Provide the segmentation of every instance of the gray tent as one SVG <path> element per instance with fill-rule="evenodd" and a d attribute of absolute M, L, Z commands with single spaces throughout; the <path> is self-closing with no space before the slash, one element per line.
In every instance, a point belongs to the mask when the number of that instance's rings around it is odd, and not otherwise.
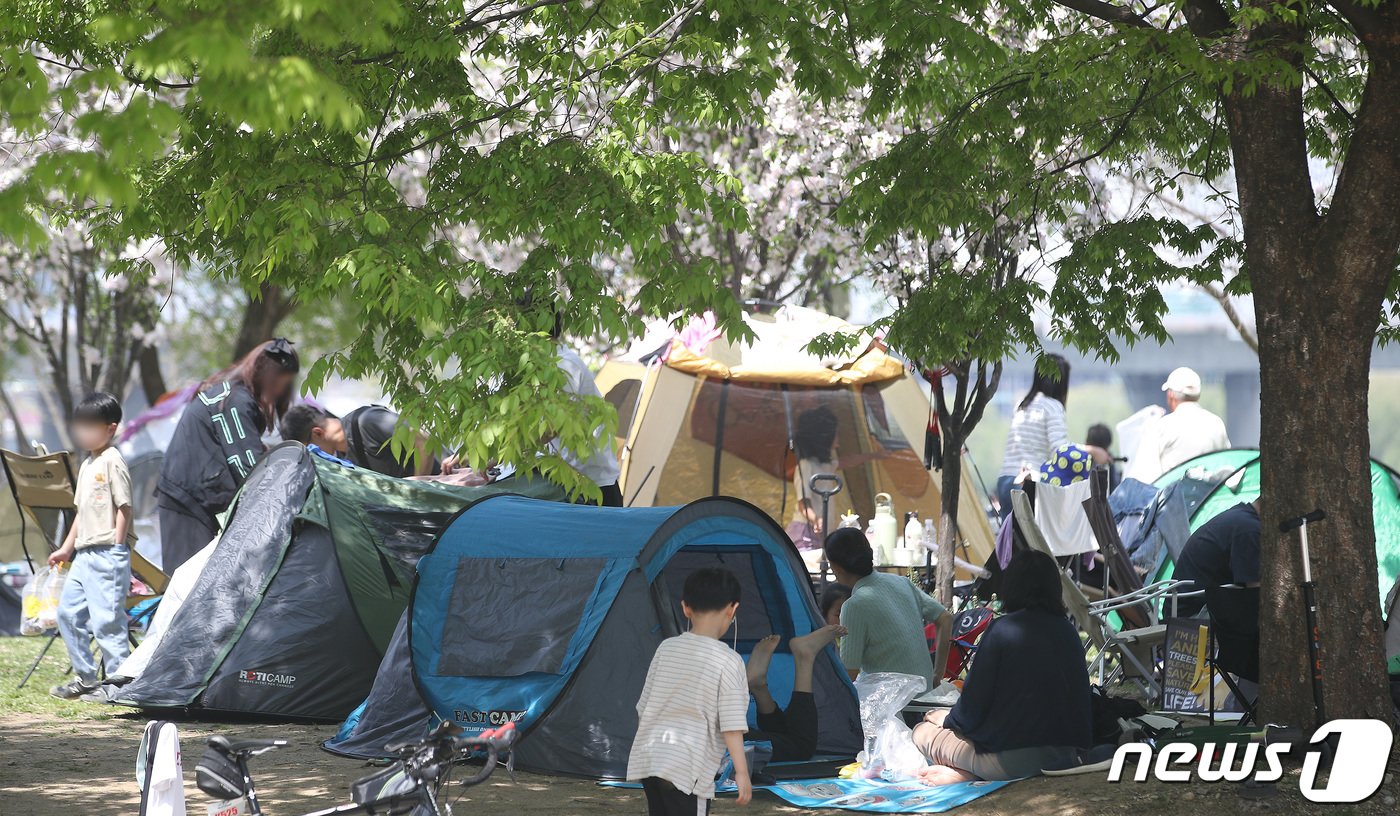
<path fill-rule="evenodd" d="M 484 496 L 513 492 L 554 499 L 563 494 L 549 484 L 516 478 L 500 486 L 466 488 L 397 479 L 343 465 L 290 442 L 272 449 L 250 474 L 232 510 L 223 535 L 141 675 L 121 690 L 117 703 L 147 708 L 192 708 L 309 719 L 341 720 L 365 697 L 407 602 L 414 563 L 455 513 Z"/>
<path fill-rule="evenodd" d="M 435 718 L 423 700 L 413 680 L 407 628 L 407 613 L 401 618 L 383 658 L 368 697 L 345 721 L 335 736 L 322 744 L 325 749 L 339 755 L 362 759 L 379 759 L 386 755 L 385 746 L 398 742 L 406 742 L 422 738 L 428 731 Z"/>

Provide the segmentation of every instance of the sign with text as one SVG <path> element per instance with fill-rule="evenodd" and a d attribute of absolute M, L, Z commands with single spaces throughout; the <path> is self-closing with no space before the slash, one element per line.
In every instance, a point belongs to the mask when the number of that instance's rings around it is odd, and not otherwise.
<path fill-rule="evenodd" d="M 1173 618 L 1168 620 L 1164 648 L 1164 662 L 1161 706 L 1163 710 L 1186 713 L 1204 714 L 1208 712 L 1210 675 L 1207 652 L 1210 646 L 1209 625 L 1205 619 Z"/>

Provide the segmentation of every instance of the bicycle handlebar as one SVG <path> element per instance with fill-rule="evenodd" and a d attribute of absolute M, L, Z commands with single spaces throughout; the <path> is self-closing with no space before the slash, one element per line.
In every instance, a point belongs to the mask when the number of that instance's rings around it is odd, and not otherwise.
<path fill-rule="evenodd" d="M 499 762 L 499 754 L 503 751 L 509 752 L 517 737 L 515 722 L 509 722 L 499 727 L 485 731 L 473 737 L 448 737 L 454 752 L 486 750 L 486 758 L 483 767 L 473 776 L 460 780 L 459 785 L 470 786 L 479 784 L 491 776 Z"/>

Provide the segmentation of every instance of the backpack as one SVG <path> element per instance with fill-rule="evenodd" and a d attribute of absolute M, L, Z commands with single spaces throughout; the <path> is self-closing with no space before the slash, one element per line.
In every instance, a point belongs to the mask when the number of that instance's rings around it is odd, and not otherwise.
<path fill-rule="evenodd" d="M 1129 720 L 1147 713 L 1145 707 L 1136 700 L 1109 696 L 1100 686 L 1091 686 L 1091 709 L 1092 733 L 1094 744 L 1118 743 L 1122 732 L 1121 720 Z"/>

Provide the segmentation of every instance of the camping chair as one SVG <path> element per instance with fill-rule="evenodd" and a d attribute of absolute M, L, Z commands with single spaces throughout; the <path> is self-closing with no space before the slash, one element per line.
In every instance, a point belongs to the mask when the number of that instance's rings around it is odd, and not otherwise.
<path fill-rule="evenodd" d="M 75 478 L 69 452 L 43 453 L 36 456 L 26 456 L 0 448 L 0 464 L 3 468 L 13 499 L 18 507 L 21 526 L 21 545 L 32 574 L 36 569 L 25 542 L 27 530 L 27 519 L 37 510 L 55 510 L 59 512 L 61 522 L 55 532 L 55 540 L 50 543 L 50 551 L 58 549 L 70 523 L 75 509 Z"/>
<path fill-rule="evenodd" d="M 1251 700 L 1243 693 L 1235 677 L 1257 684 L 1260 673 L 1259 651 L 1260 643 L 1259 616 L 1260 591 L 1258 587 L 1221 586 L 1204 588 L 1205 605 L 1209 614 L 1211 646 L 1207 652 L 1207 661 L 1211 672 L 1210 699 L 1210 721 L 1213 726 L 1215 713 L 1214 674 L 1218 671 L 1233 695 L 1245 711 L 1238 725 L 1243 726 L 1256 719 L 1258 699 Z"/>
<path fill-rule="evenodd" d="M 1132 563 L 1122 543 L 1108 499 L 1110 474 L 1106 467 L 1094 468 L 1090 475 L 1090 497 L 1082 504 L 1102 556 L 1105 573 L 1105 588 L 1108 596 L 1126 597 L 1143 589 L 1142 577 Z M 1117 613 L 1125 623 L 1135 628 L 1150 626 L 1158 623 L 1153 603 L 1121 607 Z"/>
<path fill-rule="evenodd" d="M 136 629 L 149 624 L 169 583 L 169 576 L 150 562 L 133 548 L 129 548 L 131 574 L 149 589 L 149 593 L 129 594 L 125 604 L 128 616 L 128 637 L 133 647 L 138 645 L 135 635 Z"/>
<path fill-rule="evenodd" d="M 1121 609 L 1152 602 L 1176 591 L 1177 581 L 1163 581 L 1145 586 L 1135 592 L 1092 603 L 1067 572 L 1062 570 L 1061 579 L 1064 602 L 1078 627 L 1089 638 L 1086 647 L 1096 648 L 1097 652 L 1089 666 L 1090 673 L 1098 672 L 1100 685 L 1104 684 L 1109 660 L 1117 658 L 1117 666 L 1109 672 L 1108 679 L 1113 679 L 1121 673 L 1123 679 L 1138 682 L 1154 697 L 1160 695 L 1160 686 L 1156 678 L 1154 651 L 1165 642 L 1166 626 L 1160 623 L 1144 627 L 1119 629 L 1109 620 L 1110 614 Z M 1055 557 L 1055 553 L 1036 522 L 1031 504 L 1024 491 L 1012 490 L 1013 515 L 1030 547 Z"/>

